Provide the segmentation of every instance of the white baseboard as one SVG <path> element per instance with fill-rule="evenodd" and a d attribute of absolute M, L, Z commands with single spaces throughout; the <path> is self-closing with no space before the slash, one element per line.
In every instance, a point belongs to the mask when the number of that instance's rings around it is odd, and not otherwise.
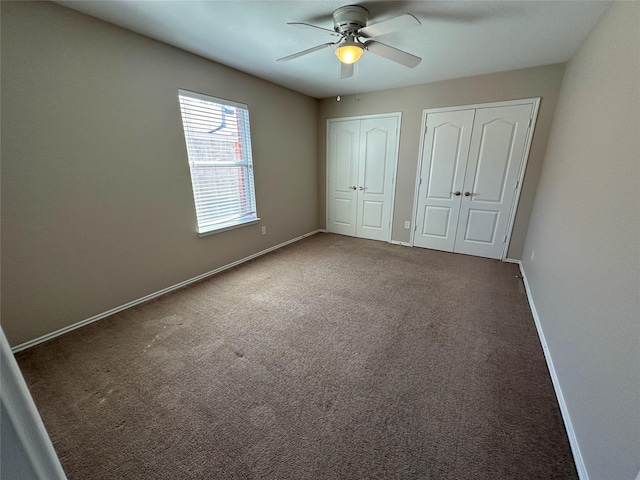
<path fill-rule="evenodd" d="M 503 262 L 508 263 L 512 263 L 516 264 L 521 265 L 521 261 L 517 259 L 507 258 L 506 257 L 503 261 Z"/>
<path fill-rule="evenodd" d="M 564 423 L 577 471 L 580 480 L 589 480 L 589 478 L 570 417 L 568 410 L 555 369 L 553 362 L 535 305 L 524 269 L 520 260 L 506 259 L 504 262 L 517 263 L 521 273 L 527 297 L 546 361 Z"/>
<path fill-rule="evenodd" d="M 239 260 L 205 273 L 145 296 L 91 317 L 50 333 L 16 346 L 11 349 L 13 354 L 52 339 L 69 332 L 137 305 L 141 304 L 165 294 L 190 284 L 196 282 L 253 259 L 320 232 L 324 230 L 318 229 L 261 251 Z"/>

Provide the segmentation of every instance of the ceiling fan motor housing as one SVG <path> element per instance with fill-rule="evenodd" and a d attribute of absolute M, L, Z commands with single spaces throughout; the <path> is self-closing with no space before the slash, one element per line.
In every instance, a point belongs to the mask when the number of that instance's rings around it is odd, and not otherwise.
<path fill-rule="evenodd" d="M 352 35 L 360 29 L 366 26 L 368 19 L 368 11 L 363 7 L 356 5 L 348 5 L 339 8 L 333 12 L 334 30 L 339 33 Z"/>

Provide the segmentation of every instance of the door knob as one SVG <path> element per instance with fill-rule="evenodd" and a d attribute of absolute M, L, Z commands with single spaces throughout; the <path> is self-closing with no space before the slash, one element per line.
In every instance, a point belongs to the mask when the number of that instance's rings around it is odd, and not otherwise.
<path fill-rule="evenodd" d="M 356 190 L 356 186 L 352 186 L 350 187 L 349 188 L 349 189 Z"/>
<path fill-rule="evenodd" d="M 364 189 L 365 191 L 365 187 L 361 187 L 363 186 L 359 187 L 359 190 L 363 191 Z"/>
<path fill-rule="evenodd" d="M 468 192 L 468 191 L 463 194 L 466 196 L 475 196 L 478 194 L 476 193 Z"/>
<path fill-rule="evenodd" d="M 460 191 L 457 191 L 453 192 L 449 192 L 452 194 L 456 196 L 460 196 L 461 194 L 461 192 Z"/>

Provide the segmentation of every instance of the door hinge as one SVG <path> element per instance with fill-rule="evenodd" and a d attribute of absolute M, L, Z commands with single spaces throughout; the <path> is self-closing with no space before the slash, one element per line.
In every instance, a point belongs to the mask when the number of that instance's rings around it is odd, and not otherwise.
<path fill-rule="evenodd" d="M 528 128 L 530 128 L 532 124 L 532 118 L 530 118 L 528 124 Z"/>
<path fill-rule="evenodd" d="M 514 189 L 517 189 L 519 185 L 519 180 L 517 180 L 515 185 Z"/>
<path fill-rule="evenodd" d="M 415 224 L 414 227 L 414 232 L 418 231 L 417 230 L 417 224 Z"/>
<path fill-rule="evenodd" d="M 507 235 L 505 235 L 503 239 L 503 243 L 506 243 L 507 237 Z"/>

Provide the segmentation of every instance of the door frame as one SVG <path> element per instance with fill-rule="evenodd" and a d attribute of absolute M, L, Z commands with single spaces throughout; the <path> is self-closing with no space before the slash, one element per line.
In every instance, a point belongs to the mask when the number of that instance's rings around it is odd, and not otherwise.
<path fill-rule="evenodd" d="M 516 192 L 510 209 L 509 218 L 507 226 L 507 238 L 504 243 L 500 260 L 505 261 L 511 239 L 516 214 L 522 189 L 523 180 L 527 165 L 534 131 L 537 119 L 541 97 L 533 97 L 524 99 L 456 106 L 427 109 L 423 110 L 420 135 L 419 153 L 415 184 L 410 241 L 409 245 L 413 248 L 415 235 L 417 207 L 421 175 L 425 133 L 427 117 L 429 114 L 445 112 L 450 112 L 462 110 L 468 110 L 521 105 L 532 105 L 532 111 L 524 149 L 518 172 Z"/>
<path fill-rule="evenodd" d="M 390 243 L 392 238 L 392 229 L 394 214 L 394 208 L 397 180 L 397 175 L 400 141 L 400 136 L 402 124 L 402 112 L 387 113 L 342 117 L 334 118 L 330 118 L 326 120 L 325 128 L 326 132 L 325 147 L 325 211 L 325 225 L 329 226 L 329 183 L 330 179 L 329 168 L 329 155 L 330 151 L 329 140 L 329 127 L 330 123 L 335 122 L 357 120 L 363 120 L 379 118 L 388 118 L 392 117 L 397 119 L 397 129 L 395 141 L 396 155 L 393 161 L 393 173 L 391 187 L 391 199 L 387 243 Z"/>

